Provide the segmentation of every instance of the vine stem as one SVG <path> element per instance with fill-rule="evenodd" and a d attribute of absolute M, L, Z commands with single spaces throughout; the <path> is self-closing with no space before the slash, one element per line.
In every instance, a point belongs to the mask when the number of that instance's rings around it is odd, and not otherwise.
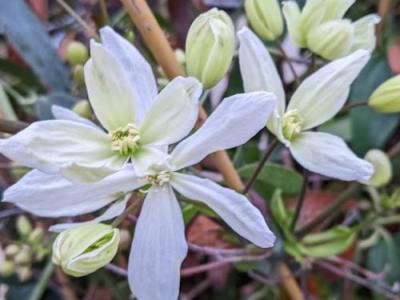
<path fill-rule="evenodd" d="M 303 183 L 299 197 L 297 202 L 294 216 L 292 222 L 291 227 L 292 231 L 295 230 L 297 221 L 300 215 L 305 198 L 307 189 L 308 178 L 309 174 L 307 170 L 304 170 L 303 177 Z"/>
<path fill-rule="evenodd" d="M 132 20 L 141 34 L 144 41 L 162 68 L 169 79 L 185 74 L 184 70 L 177 60 L 171 47 L 167 39 L 155 18 L 150 8 L 145 0 L 121 0 L 128 12 Z M 225 151 L 219 151 L 214 153 L 210 156 L 218 170 L 224 178 L 226 185 L 237 191 L 243 191 L 245 186 L 240 177 L 228 155 Z M 288 281 L 284 281 L 283 285 L 293 300 L 298 300 L 303 299 L 300 288 L 296 282 Z M 200 122 L 199 127 L 207 117 L 206 112 L 201 107 L 199 116 Z"/>
<path fill-rule="evenodd" d="M 46 266 L 42 273 L 40 278 L 33 291 L 29 298 L 29 300 L 40 300 L 42 297 L 44 293 L 48 283 L 52 275 L 54 270 L 54 266 L 52 262 L 51 257 L 47 262 Z"/>
<path fill-rule="evenodd" d="M 359 107 L 368 106 L 368 101 L 364 100 L 362 101 L 358 101 L 352 102 L 346 105 L 342 108 L 341 112 L 346 112 L 352 109 L 353 108 Z"/>
<path fill-rule="evenodd" d="M 15 121 L 3 119 L 0 119 L 0 132 L 3 132 L 11 134 L 15 134 L 29 126 L 29 124 L 24 122 L 19 121 Z"/>
<path fill-rule="evenodd" d="M 142 199 L 136 199 L 132 204 L 125 209 L 123 213 L 116 218 L 111 224 L 112 227 L 118 227 L 125 218 L 130 214 L 137 211 L 140 207 L 142 203 Z"/>

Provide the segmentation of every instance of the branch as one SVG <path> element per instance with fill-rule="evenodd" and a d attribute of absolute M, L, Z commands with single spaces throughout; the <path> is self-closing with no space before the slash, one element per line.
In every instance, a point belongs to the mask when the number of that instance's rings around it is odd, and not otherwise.
<path fill-rule="evenodd" d="M 15 134 L 29 126 L 29 124 L 24 122 L 19 121 L 15 121 L 3 119 L 0 119 L 0 132 L 8 133 L 11 134 Z"/>

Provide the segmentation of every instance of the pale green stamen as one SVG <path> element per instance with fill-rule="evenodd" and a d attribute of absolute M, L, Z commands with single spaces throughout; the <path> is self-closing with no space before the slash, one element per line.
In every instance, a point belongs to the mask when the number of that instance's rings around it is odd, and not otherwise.
<path fill-rule="evenodd" d="M 161 186 L 169 182 L 171 178 L 171 173 L 168 171 L 161 171 L 157 173 L 149 175 L 146 176 L 146 180 L 147 180 L 149 184 L 159 186 Z"/>
<path fill-rule="evenodd" d="M 299 114 L 297 110 L 291 110 L 287 112 L 283 115 L 282 122 L 282 129 L 283 135 L 286 139 L 290 141 L 294 138 L 302 131 L 302 127 L 303 119 Z"/>
<path fill-rule="evenodd" d="M 118 151 L 121 155 L 125 156 L 134 154 L 138 150 L 140 146 L 139 141 L 140 141 L 140 137 L 138 128 L 133 124 L 129 124 L 124 127 L 117 128 L 109 133 L 109 135 L 111 138 L 111 149 L 114 151 Z"/>

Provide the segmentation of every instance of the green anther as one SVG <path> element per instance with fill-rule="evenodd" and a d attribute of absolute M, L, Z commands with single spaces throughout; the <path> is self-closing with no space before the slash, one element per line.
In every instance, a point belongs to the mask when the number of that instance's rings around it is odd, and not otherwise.
<path fill-rule="evenodd" d="M 282 129 L 283 135 L 286 139 L 290 141 L 294 138 L 302 131 L 302 127 L 303 119 L 299 114 L 297 110 L 292 110 L 285 113 L 282 119 Z"/>
<path fill-rule="evenodd" d="M 112 147 L 111 145 L 113 151 L 118 151 L 121 155 L 126 156 L 134 154 L 138 150 L 140 146 L 139 142 L 140 140 L 139 130 L 134 124 L 129 124 L 124 127 L 117 128 L 117 129 L 109 133 L 111 139 Z"/>

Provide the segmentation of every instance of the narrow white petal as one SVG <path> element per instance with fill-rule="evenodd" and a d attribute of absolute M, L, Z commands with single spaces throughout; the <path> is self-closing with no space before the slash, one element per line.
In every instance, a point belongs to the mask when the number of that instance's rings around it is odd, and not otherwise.
<path fill-rule="evenodd" d="M 347 99 L 351 85 L 370 58 L 370 53 L 365 50 L 359 50 L 350 55 L 332 62 L 328 64 L 304 80 L 292 97 L 288 106 L 287 110 L 297 110 L 304 121 L 301 127 L 305 130 L 319 125 L 332 118 L 343 106 Z"/>
<path fill-rule="evenodd" d="M 184 233 L 184 225 L 181 210 L 176 198 L 170 186 L 167 185 L 161 188 L 152 188 L 144 201 L 142 209 L 135 230 L 134 238 L 129 259 L 128 274 L 128 280 L 134 295 L 141 300 L 173 300 L 178 298 L 180 281 L 180 267 L 183 260 L 186 257 L 188 249 Z"/>
<path fill-rule="evenodd" d="M 264 127 L 270 115 L 274 111 L 276 104 L 276 98 L 273 94 L 265 92 L 254 92 L 252 93 L 238 94 L 222 101 L 222 102 L 201 127 L 193 134 L 178 144 L 171 154 L 171 163 L 177 170 L 194 164 L 200 161 L 209 154 L 219 150 L 227 149 L 235 147 L 245 143 Z"/>
<path fill-rule="evenodd" d="M 127 75 L 118 59 L 114 57 L 112 53 L 100 44 L 96 43 L 92 39 L 91 44 L 91 59 L 84 65 L 85 82 L 90 102 L 97 117 L 103 126 L 109 131 L 125 126 L 129 123 L 135 123 L 136 104 L 137 100 L 131 84 Z"/>
<path fill-rule="evenodd" d="M 207 179 L 203 179 L 195 176 L 174 173 L 172 179 L 171 183 L 174 189 L 189 199 L 203 202 L 221 216 L 228 225 L 239 234 L 253 243 L 260 247 L 267 248 L 272 247 L 275 241 L 275 237 L 268 227 L 260 211 L 252 205 L 250 201 L 244 196 L 232 190 L 221 186 Z"/>
<path fill-rule="evenodd" d="M 348 181 L 369 179 L 373 173 L 373 166 L 365 160 L 359 158 L 350 150 L 342 139 L 336 136 L 330 134 L 318 132 L 302 132 L 297 138 L 293 140 L 290 146 L 291 153 L 294 157 L 302 166 L 311 171 L 320 174 L 330 177 Z"/>
<path fill-rule="evenodd" d="M 189 77 L 190 78 L 177 77 L 166 86 L 157 97 L 147 113 L 140 128 L 141 140 L 141 144 L 145 144 L 166 145 L 174 143 L 186 136 L 193 128 L 198 117 L 199 103 L 199 99 L 202 90 L 201 85 L 196 79 Z"/>
<path fill-rule="evenodd" d="M 25 210 L 37 215 L 47 217 L 74 216 L 95 211 L 105 206 L 118 198 L 120 192 L 130 192 L 144 185 L 144 182 L 138 178 L 131 167 L 127 166 L 121 171 L 93 184 L 73 184 L 60 176 L 46 174 L 36 170 L 30 172 L 15 184 L 6 190 L 3 196 L 3 201 L 13 203 Z"/>
<path fill-rule="evenodd" d="M 335 20 L 342 19 L 348 9 L 355 3 L 355 0 L 325 0 L 326 2 L 324 21 Z"/>
<path fill-rule="evenodd" d="M 53 105 L 51 108 L 52 113 L 55 119 L 62 120 L 66 120 L 73 121 L 91 126 L 99 130 L 101 130 L 102 129 L 89 120 L 81 117 L 77 114 L 71 110 L 57 105 Z"/>
<path fill-rule="evenodd" d="M 106 133 L 91 126 L 73 121 L 61 120 L 50 120 L 32 123 L 28 128 L 9 138 L 1 141 L 0 146 L 0 152 L 12 160 L 16 161 L 19 164 L 38 169 L 44 172 L 51 173 L 55 173 L 64 168 L 69 168 L 75 164 L 88 169 L 108 168 L 116 170 L 122 166 L 123 162 L 111 149 L 110 141 Z"/>
<path fill-rule="evenodd" d="M 61 232 L 65 230 L 84 225 L 89 224 L 99 223 L 110 220 L 122 214 L 126 207 L 127 201 L 129 200 L 130 196 L 128 195 L 123 199 L 111 204 L 102 214 L 95 218 L 89 221 L 84 222 L 68 223 L 63 223 L 54 225 L 49 227 L 49 231 L 54 232 Z"/>
<path fill-rule="evenodd" d="M 285 101 L 285 94 L 281 80 L 273 60 L 264 44 L 251 30 L 245 27 L 238 32 L 238 36 L 240 41 L 239 58 L 240 68 L 244 86 L 245 92 L 264 91 L 273 93 L 277 98 L 277 108 L 279 115 L 283 115 L 286 106 Z"/>
<path fill-rule="evenodd" d="M 120 63 L 126 74 L 128 80 L 134 91 L 135 95 L 138 99 L 136 105 L 137 105 L 138 121 L 142 120 L 146 112 L 157 95 L 157 88 L 155 78 L 151 67 L 137 49 L 132 44 L 117 33 L 110 27 L 107 26 L 100 29 L 100 32 L 102 43 L 106 49 L 110 51 L 113 55 Z"/>

